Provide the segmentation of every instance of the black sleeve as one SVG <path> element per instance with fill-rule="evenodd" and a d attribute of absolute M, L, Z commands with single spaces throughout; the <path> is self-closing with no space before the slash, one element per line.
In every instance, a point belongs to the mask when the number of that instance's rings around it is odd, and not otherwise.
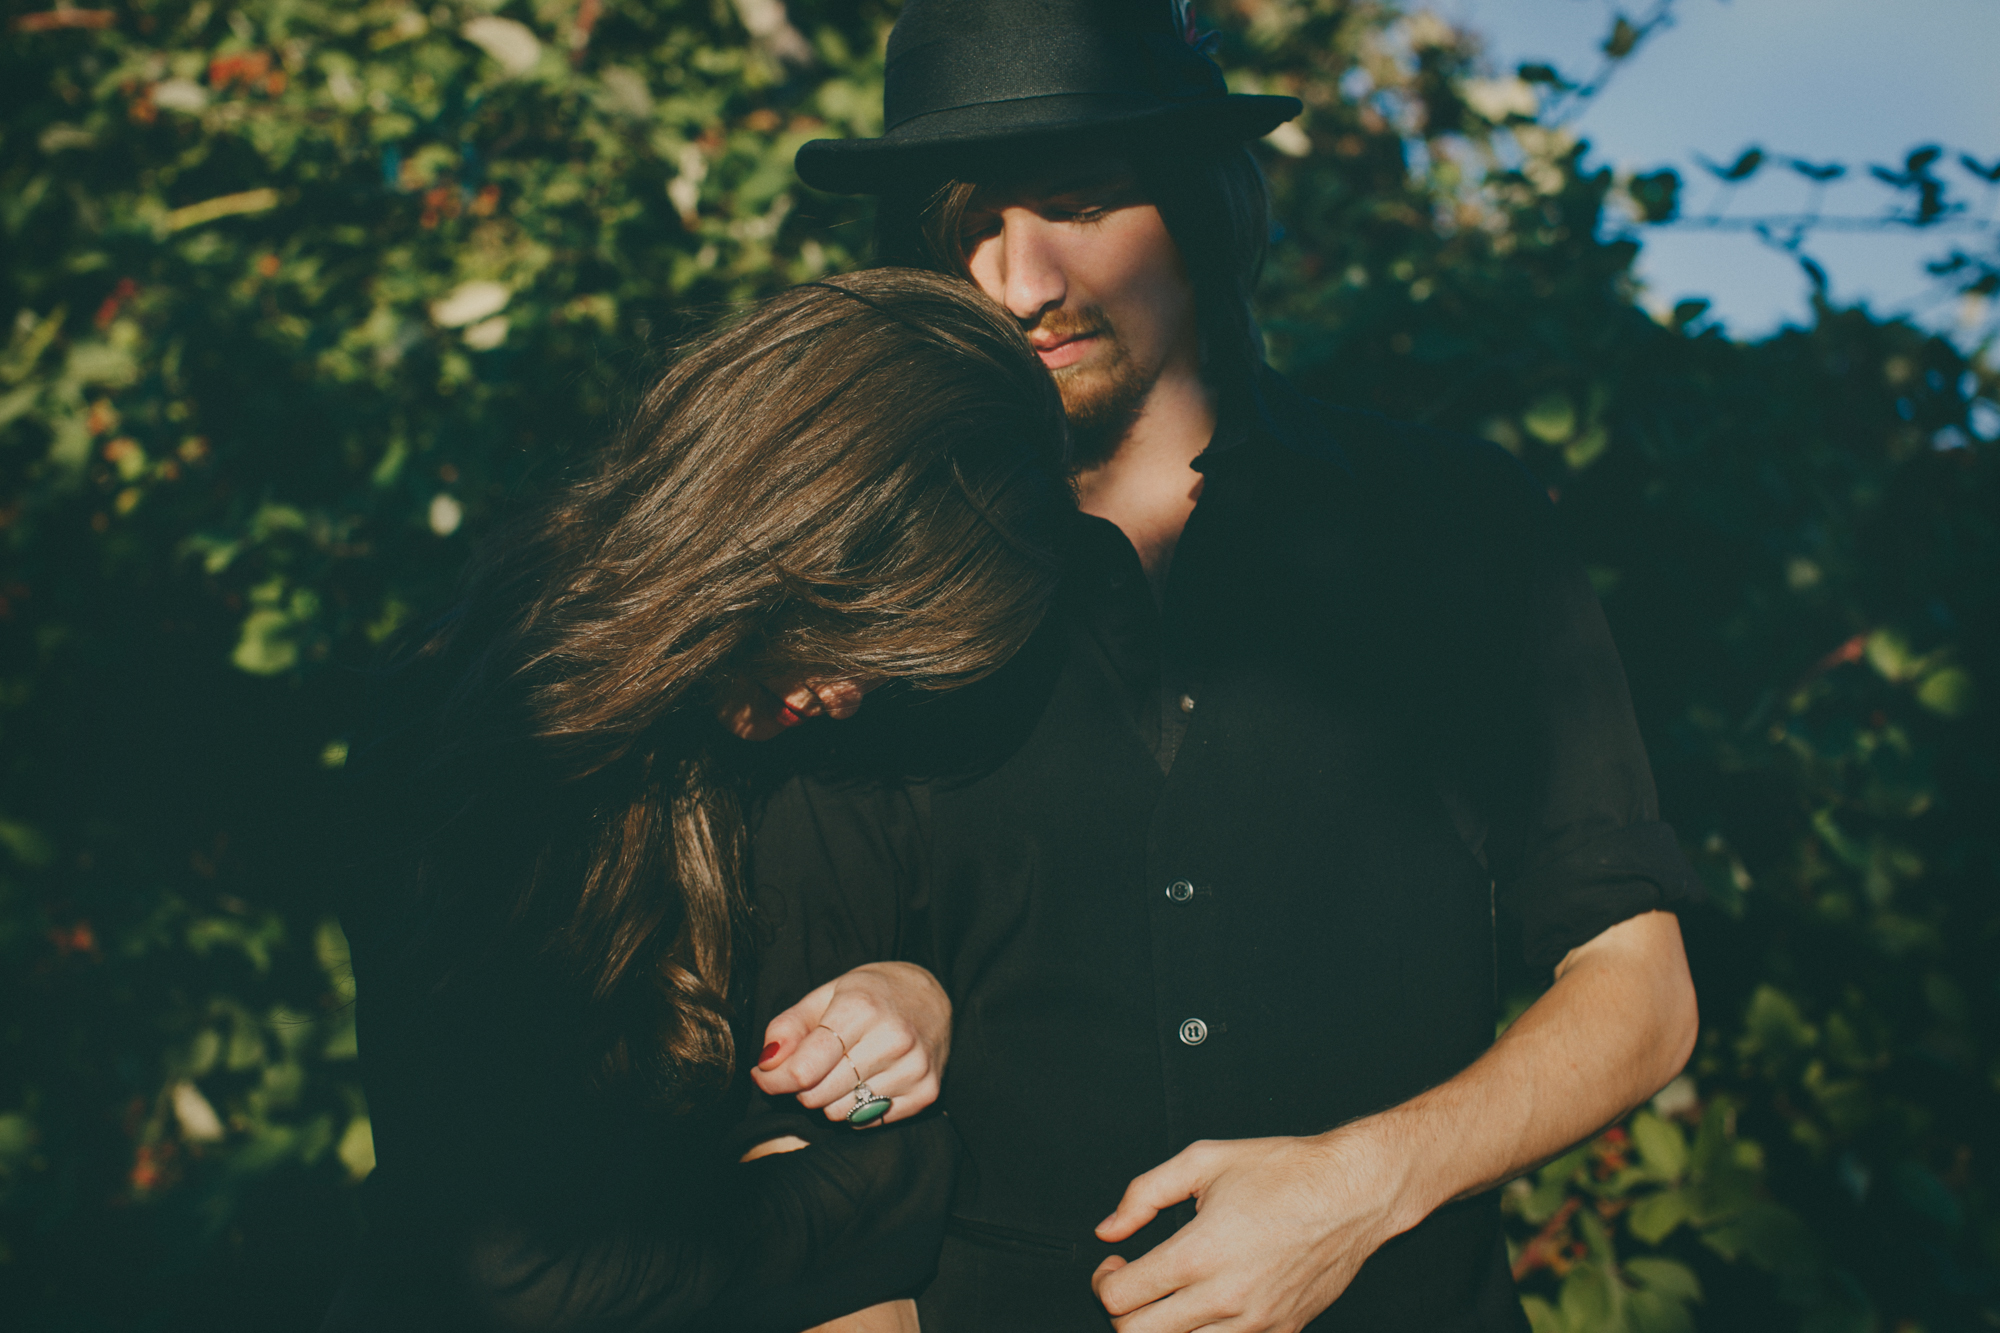
<path fill-rule="evenodd" d="M 926 933 L 925 799 L 923 787 L 793 778 L 760 803 L 752 822 L 750 861 L 758 948 L 758 968 L 751 1031 L 760 1033 L 771 1018 L 820 985 L 863 963 L 891 960 L 912 961 L 935 969 Z"/>
<path fill-rule="evenodd" d="M 362 1059 L 380 1164 L 363 1192 L 371 1239 L 363 1269 L 326 1322 L 329 1333 L 402 1329 L 630 1333 L 717 1329 L 743 1333 L 785 1333 L 921 1290 L 935 1267 L 956 1159 L 956 1135 L 940 1115 L 857 1132 L 788 1101 L 740 1119 L 732 1109 L 747 1104 L 747 1079 L 709 1111 L 680 1116 L 648 1110 L 597 1091 L 578 1071 L 574 1047 L 584 1017 L 564 991 L 524 964 L 441 977 L 425 951 L 401 947 L 408 921 L 379 898 L 355 897 L 344 911 L 357 971 Z M 737 1163 L 745 1146 L 790 1133 L 809 1142 L 803 1150 Z"/>
<path fill-rule="evenodd" d="M 1653 909 L 1671 910 L 1700 898 L 1699 883 L 1670 828 L 1659 820 L 1656 791 L 1617 652 L 1589 581 L 1563 538 L 1552 501 L 1523 469 L 1494 447 L 1466 446 L 1483 454 L 1466 470 L 1467 497 L 1452 506 L 1458 556 L 1478 574 L 1458 591 L 1472 596 L 1454 615 L 1474 632 L 1473 642 L 1458 645 L 1477 683 L 1464 696 L 1483 714 L 1466 727 L 1480 741 L 1475 766 L 1493 821 L 1487 852 L 1498 892 L 1520 921 L 1528 964 L 1544 969 L 1612 925 Z"/>
<path fill-rule="evenodd" d="M 877 1130 L 856 1131 L 801 1112 L 790 1117 L 760 1117 L 758 1138 L 790 1132 L 808 1140 L 809 1147 L 728 1167 L 717 1193 L 697 1206 L 658 1210 L 651 1218 L 589 1229 L 553 1228 L 520 1212 L 496 1211 L 455 1237 L 443 1259 L 442 1309 L 450 1326 L 506 1333 L 551 1333 L 569 1329 L 649 1333 L 696 1329 L 748 1333 L 792 1333 L 875 1304 L 916 1294 L 934 1274 L 956 1150 L 952 1129 L 937 1115 Z"/>

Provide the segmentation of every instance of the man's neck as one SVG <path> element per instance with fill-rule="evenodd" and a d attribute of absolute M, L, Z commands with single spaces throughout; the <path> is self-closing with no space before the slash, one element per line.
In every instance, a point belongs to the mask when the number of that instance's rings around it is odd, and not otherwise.
<path fill-rule="evenodd" d="M 1163 591 L 1175 547 L 1200 495 L 1203 477 L 1189 465 L 1209 444 L 1217 425 L 1216 395 L 1194 368 L 1164 370 L 1110 457 L 1077 475 L 1080 509 L 1118 525 L 1135 547 L 1157 598 Z"/>

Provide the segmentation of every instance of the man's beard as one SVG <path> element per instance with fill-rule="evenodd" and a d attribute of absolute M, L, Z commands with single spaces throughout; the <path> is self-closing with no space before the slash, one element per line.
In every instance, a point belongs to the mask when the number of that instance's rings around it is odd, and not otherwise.
<path fill-rule="evenodd" d="M 1040 326 L 1068 336 L 1090 330 L 1098 335 L 1100 344 L 1097 354 L 1084 363 L 1055 370 L 1051 374 L 1060 392 L 1070 428 L 1073 466 L 1082 471 L 1101 465 L 1111 457 L 1158 379 L 1160 367 L 1147 368 L 1136 362 L 1101 308 L 1088 307 L 1070 316 L 1057 315 L 1044 320 Z"/>

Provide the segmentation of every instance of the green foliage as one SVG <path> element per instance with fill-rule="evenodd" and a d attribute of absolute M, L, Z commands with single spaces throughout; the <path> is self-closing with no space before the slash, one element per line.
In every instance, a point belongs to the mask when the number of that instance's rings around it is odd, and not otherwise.
<path fill-rule="evenodd" d="M 353 1061 L 352 988 L 324 866 L 357 670 L 394 629 L 439 603 L 470 542 L 513 495 L 601 436 L 657 347 L 721 304 L 861 261 L 866 207 L 803 190 L 788 163 L 806 137 L 874 131 L 887 6 L 558 0 L 254 0 L 241 6 L 138 0 L 111 10 L 21 10 L 0 45 L 0 480 L 0 987 L 0 1301 L 47 1328 L 268 1327 L 311 1322 L 354 1238 L 352 1184 L 373 1162 Z M 1712 904 L 1685 917 L 1706 1021 L 1692 1073 L 1649 1110 L 1511 1188 L 1505 1199 L 1532 1320 L 1547 1329 L 1976 1328 L 2000 1303 L 2000 1088 L 1993 806 L 1996 550 L 1991 368 L 1908 326 L 1821 306 L 1813 327 L 1737 344 L 1692 304 L 1649 315 L 1630 274 L 1638 226 L 1674 215 L 1671 172 L 1615 180 L 1541 112 L 1578 86 L 1547 68 L 1481 78 L 1466 36 L 1377 0 L 1234 0 L 1205 8 L 1235 87 L 1297 93 L 1309 108 L 1265 153 L 1284 225 L 1262 298 L 1274 360 L 1324 397 L 1482 433 L 1512 448 L 1557 494 L 1626 653 L 1667 809 L 1710 882 Z M 1637 44 L 1638 29 L 1608 35 L 1613 60 Z"/>
<path fill-rule="evenodd" d="M 1763 1150 L 1734 1132 L 1738 1108 L 1727 1098 L 1714 1098 L 1704 1107 L 1695 1099 L 1692 1080 L 1683 1077 L 1649 1108 L 1508 1188 L 1503 1204 L 1509 1216 L 1531 1229 L 1515 1250 L 1515 1271 L 1535 1333 L 1650 1333 L 1697 1328 L 1704 1285 L 1692 1260 L 1706 1250 L 1707 1256 L 1769 1274 L 1782 1298 L 1815 1311 L 1814 1327 L 1868 1327 L 1866 1314 L 1846 1307 L 1816 1240 L 1798 1214 L 1767 1196 Z"/>
<path fill-rule="evenodd" d="M 1649 315 L 1630 275 L 1637 224 L 1671 212 L 1658 176 L 1622 181 L 1589 165 L 1584 144 L 1522 117 L 1534 86 L 1470 77 L 1471 44 L 1443 24 L 1355 6 L 1296 5 L 1282 28 L 1249 26 L 1225 49 L 1239 82 L 1295 91 L 1308 102 L 1304 140 L 1269 163 L 1289 241 L 1275 254 L 1264 306 L 1275 359 L 1323 397 L 1484 434 L 1514 450 L 1558 498 L 1625 652 L 1665 806 L 1709 881 L 1711 906 L 1685 917 L 1705 1018 L 1694 1087 L 1742 1136 L 1704 1126 L 1690 1162 L 1723 1162 L 1722 1140 L 1737 1144 L 1731 1196 L 1646 1194 L 1640 1176 L 1599 1178 L 1587 1164 L 1625 1151 L 1610 1138 L 1542 1172 L 1535 1197 L 1576 1199 L 1564 1272 L 1537 1259 L 1526 1269 L 1544 1327 L 1644 1327 L 1678 1300 L 1707 1327 L 1979 1327 L 2000 1302 L 2000 1133 L 1995 836 L 1982 814 L 1998 796 L 1991 708 L 2000 543 L 1991 421 L 2000 381 L 1989 364 L 1906 325 L 1819 305 L 1814 325 L 1749 345 L 1729 341 L 1697 302 Z M 1632 1262 L 1653 1253 L 1686 1265 L 1704 1294 L 1648 1282 Z M 1635 1119 L 1642 1165 L 1672 1154 L 1660 1123 Z M 1513 1200 L 1524 1227 L 1556 1216 Z"/>
<path fill-rule="evenodd" d="M 872 130 L 884 16 L 848 5 L 749 35 L 727 5 L 262 3 L 233 7 L 165 0 L 102 11 L 102 25 L 14 20 L 0 48 L 0 226 L 6 227 L 0 401 L 4 517 L 0 926 L 10 1016 L 0 1097 L 0 1301 L 58 1326 L 306 1326 L 326 1299 L 354 1236 L 350 1182 L 373 1164 L 338 926 L 330 922 L 326 812 L 336 796 L 355 670 L 408 617 L 439 604 L 472 538 L 519 485 L 605 433 L 620 393 L 665 341 L 715 306 L 855 263 L 859 217 L 845 200 L 800 200 L 789 159 L 806 137 Z"/>

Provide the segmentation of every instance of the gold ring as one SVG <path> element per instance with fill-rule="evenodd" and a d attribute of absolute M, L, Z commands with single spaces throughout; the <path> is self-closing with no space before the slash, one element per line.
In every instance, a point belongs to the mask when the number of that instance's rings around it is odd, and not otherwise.
<path fill-rule="evenodd" d="M 816 1028 L 822 1028 L 833 1034 L 842 1047 L 843 1055 L 848 1061 L 855 1075 L 857 1088 L 865 1088 L 865 1080 L 840 1033 L 828 1025 L 820 1024 Z"/>

